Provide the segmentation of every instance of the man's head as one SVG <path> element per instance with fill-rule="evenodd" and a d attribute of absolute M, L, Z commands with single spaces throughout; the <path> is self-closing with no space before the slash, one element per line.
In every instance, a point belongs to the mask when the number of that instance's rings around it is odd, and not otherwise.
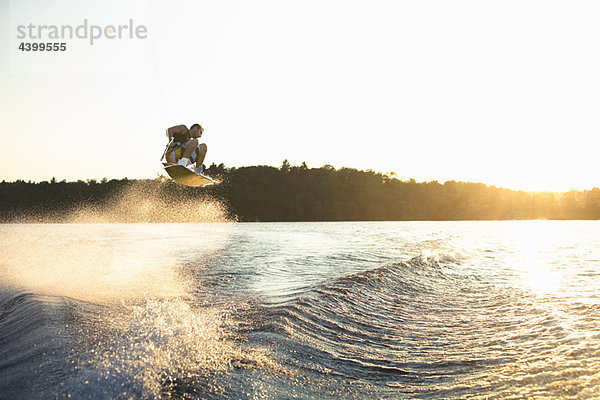
<path fill-rule="evenodd" d="M 196 123 L 191 126 L 189 130 L 192 138 L 199 138 L 202 134 L 204 130 L 200 125 Z"/>

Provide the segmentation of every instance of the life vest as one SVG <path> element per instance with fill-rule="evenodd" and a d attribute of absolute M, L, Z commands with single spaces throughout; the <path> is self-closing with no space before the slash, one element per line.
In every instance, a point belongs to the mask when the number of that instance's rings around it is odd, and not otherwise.
<path fill-rule="evenodd" d="M 182 149 L 184 144 L 191 139 L 191 135 L 187 129 L 185 132 L 181 132 L 173 134 L 171 143 L 170 144 L 166 152 L 167 153 L 175 152 L 175 150 Z"/>

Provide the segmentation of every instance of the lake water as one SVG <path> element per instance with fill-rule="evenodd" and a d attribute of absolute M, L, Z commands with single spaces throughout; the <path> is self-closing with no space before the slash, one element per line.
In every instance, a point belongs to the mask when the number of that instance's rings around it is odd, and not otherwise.
<path fill-rule="evenodd" d="M 516 221 L 508 222 L 439 222 L 291 223 L 0 225 L 0 399 L 54 398 L 96 399 L 133 398 L 281 399 L 526 398 L 600 398 L 600 221 Z"/>

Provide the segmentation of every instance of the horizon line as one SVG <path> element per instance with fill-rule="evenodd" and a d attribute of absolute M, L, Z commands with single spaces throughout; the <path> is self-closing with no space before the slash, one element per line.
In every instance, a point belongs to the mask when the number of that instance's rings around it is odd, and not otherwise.
<path fill-rule="evenodd" d="M 308 170 L 313 170 L 324 169 L 329 166 L 333 171 L 337 171 L 345 169 L 354 170 L 360 172 L 370 172 L 386 176 L 391 179 L 409 183 L 412 181 L 417 184 L 427 184 L 436 183 L 443 185 L 449 182 L 453 182 L 465 184 L 481 184 L 487 187 L 491 187 L 518 192 L 535 193 L 556 193 L 583 192 L 587 191 L 600 190 L 600 186 L 593 186 L 587 189 L 575 188 L 571 188 L 567 190 L 534 190 L 510 188 L 505 186 L 499 186 L 495 184 L 482 182 L 467 181 L 452 179 L 442 181 L 437 179 L 419 181 L 414 178 L 399 177 L 396 171 L 392 171 L 384 172 L 371 169 L 360 169 L 344 166 L 337 168 L 330 164 L 324 164 L 320 167 L 307 167 Z M 75 180 L 59 179 L 54 176 L 50 179 L 36 181 L 31 179 L 18 178 L 12 181 L 2 179 L 1 184 L 20 183 L 35 184 L 50 183 L 48 184 L 65 183 L 75 183 L 79 182 L 90 183 L 90 182 L 103 183 L 114 180 L 152 180 L 162 178 L 171 179 L 166 175 L 157 174 L 155 178 L 149 177 L 142 177 L 130 178 L 126 176 L 119 178 L 115 177 L 89 178 L 78 178 Z M 226 169 L 254 168 L 259 167 L 269 167 L 281 170 L 286 158 L 280 166 L 265 164 L 237 166 L 228 167 L 223 163 L 212 162 L 209 168 L 213 166 L 218 167 L 221 165 Z M 300 168 L 305 162 L 297 166 L 292 165 L 288 163 L 288 168 Z"/>

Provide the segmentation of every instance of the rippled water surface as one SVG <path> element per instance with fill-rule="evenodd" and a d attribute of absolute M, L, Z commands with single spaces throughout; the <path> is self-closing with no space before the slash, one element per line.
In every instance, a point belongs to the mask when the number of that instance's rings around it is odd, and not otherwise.
<path fill-rule="evenodd" d="M 0 225 L 0 399 L 59 398 L 107 399 L 116 398 L 300 399 L 493 398 L 600 398 L 600 223 L 596 221 L 518 221 L 512 222 L 430 222 L 65 225 Z"/>

